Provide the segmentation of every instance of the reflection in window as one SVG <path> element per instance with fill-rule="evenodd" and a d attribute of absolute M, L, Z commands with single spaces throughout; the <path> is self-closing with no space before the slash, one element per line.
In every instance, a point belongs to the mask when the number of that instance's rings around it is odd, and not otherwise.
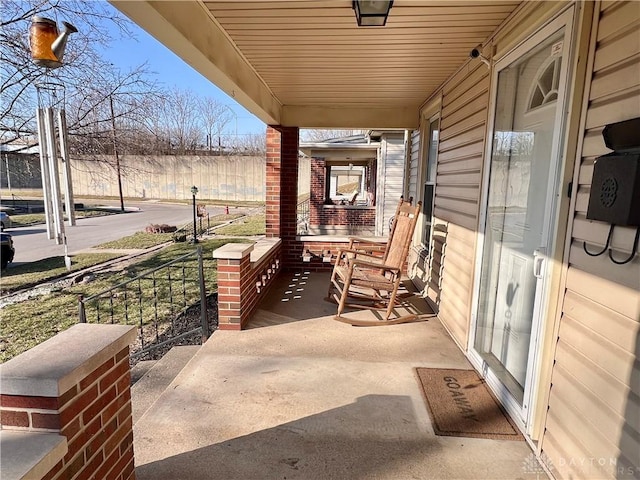
<path fill-rule="evenodd" d="M 551 61 L 542 71 L 537 80 L 529 101 L 529 110 L 531 110 L 553 102 L 557 100 L 560 77 L 561 56 L 556 56 Z"/>
<path fill-rule="evenodd" d="M 371 206 L 375 206 L 375 176 L 373 169 L 375 165 L 375 161 L 335 162 L 328 163 L 326 167 L 325 188 L 325 204 L 330 205 L 350 205 Z"/>

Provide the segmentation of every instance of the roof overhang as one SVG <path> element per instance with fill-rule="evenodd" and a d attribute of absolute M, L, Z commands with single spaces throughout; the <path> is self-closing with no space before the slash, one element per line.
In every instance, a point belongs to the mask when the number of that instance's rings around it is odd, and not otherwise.
<path fill-rule="evenodd" d="M 327 160 L 367 160 L 376 158 L 380 142 L 371 142 L 366 144 L 332 143 L 327 143 L 319 142 L 317 143 L 300 143 L 299 149 L 304 155 L 315 158 L 321 158 Z"/>
<path fill-rule="evenodd" d="M 419 108 L 432 93 L 467 60 L 470 50 L 485 41 L 519 4 L 518 0 L 395 0 L 385 27 L 357 27 L 351 0 L 273 0 L 185 1 L 111 0 L 112 4 L 211 81 L 267 124 L 313 128 L 334 128 L 413 129 L 419 125 Z"/>

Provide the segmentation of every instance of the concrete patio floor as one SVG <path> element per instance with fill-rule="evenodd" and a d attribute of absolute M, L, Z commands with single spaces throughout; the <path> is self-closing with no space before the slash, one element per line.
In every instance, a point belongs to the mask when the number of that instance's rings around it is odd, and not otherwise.
<path fill-rule="evenodd" d="M 336 306 L 324 301 L 328 283 L 327 273 L 282 273 L 245 331 L 216 331 L 134 428 L 137 479 L 243 479 L 526 479 L 545 478 L 526 442 L 435 436 L 415 373 L 415 367 L 472 368 L 435 316 L 416 323 L 379 327 L 355 327 L 332 320 Z M 413 306 L 429 312 L 422 299 L 414 299 Z M 367 316 L 370 312 L 355 312 L 348 315 Z"/>

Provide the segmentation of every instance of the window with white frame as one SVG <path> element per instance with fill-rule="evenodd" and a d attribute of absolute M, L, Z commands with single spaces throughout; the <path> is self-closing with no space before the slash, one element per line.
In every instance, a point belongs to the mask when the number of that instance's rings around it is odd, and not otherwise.
<path fill-rule="evenodd" d="M 422 178 L 424 179 L 423 194 L 423 206 L 424 224 L 422 235 L 422 244 L 427 248 L 430 242 L 432 227 L 432 220 L 435 191 L 439 129 L 439 119 L 437 116 L 430 119 L 428 136 L 425 140 L 428 142 L 426 158 Z"/>

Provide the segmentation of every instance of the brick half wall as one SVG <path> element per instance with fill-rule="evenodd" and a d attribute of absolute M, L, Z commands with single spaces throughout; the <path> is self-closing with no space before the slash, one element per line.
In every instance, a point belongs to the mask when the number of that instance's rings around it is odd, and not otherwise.
<path fill-rule="evenodd" d="M 282 268 L 282 243 L 280 239 L 267 238 L 259 241 L 255 244 L 227 244 L 213 252 L 213 256 L 217 259 L 218 269 L 218 330 L 241 330 L 246 324 L 255 310 L 260 299 L 265 296 L 270 289 L 276 276 Z"/>
<path fill-rule="evenodd" d="M 135 337 L 135 327 L 79 324 L 4 364 L 2 370 L 2 392 L 0 396 L 0 413 L 2 429 L 30 433 L 58 433 L 66 438 L 66 454 L 60 459 L 40 478 L 77 480 L 91 478 L 108 478 L 127 480 L 135 478 L 134 465 L 132 416 L 130 387 L 129 344 Z M 3 470 L 10 467 L 2 456 Z"/>

